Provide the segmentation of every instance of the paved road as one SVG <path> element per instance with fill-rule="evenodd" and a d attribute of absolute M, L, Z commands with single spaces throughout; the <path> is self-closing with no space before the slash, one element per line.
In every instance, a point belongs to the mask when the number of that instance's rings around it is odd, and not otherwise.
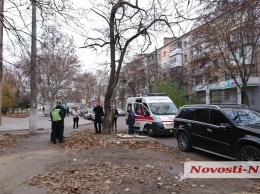
<path fill-rule="evenodd" d="M 226 159 L 203 152 L 201 151 L 195 150 L 191 152 L 182 152 L 182 155 L 187 158 L 190 158 L 191 160 L 200 161 L 225 161 Z M 177 140 L 173 137 L 155 137 L 154 139 L 160 143 L 168 147 L 173 147 L 173 148 L 178 150 L 179 149 L 178 147 Z M 118 118 L 118 127 L 119 131 L 126 132 L 127 130 L 127 126 L 125 123 L 125 117 L 122 117 L 122 116 Z"/>

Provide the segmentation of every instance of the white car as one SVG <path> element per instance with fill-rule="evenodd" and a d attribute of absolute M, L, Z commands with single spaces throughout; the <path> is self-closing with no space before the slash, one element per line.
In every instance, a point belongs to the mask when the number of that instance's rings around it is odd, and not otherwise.
<path fill-rule="evenodd" d="M 92 115 L 96 113 L 92 112 L 94 111 L 90 109 L 91 110 L 86 111 L 88 112 L 84 114 L 84 119 L 91 120 L 92 120 Z"/>
<path fill-rule="evenodd" d="M 121 116 L 125 116 L 126 111 L 122 110 L 124 109 L 117 108 L 118 112 L 118 115 Z"/>

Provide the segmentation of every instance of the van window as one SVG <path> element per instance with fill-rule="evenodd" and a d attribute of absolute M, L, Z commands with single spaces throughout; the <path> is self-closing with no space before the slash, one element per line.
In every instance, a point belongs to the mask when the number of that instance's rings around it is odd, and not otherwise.
<path fill-rule="evenodd" d="M 177 112 L 177 107 L 171 102 L 165 102 L 163 103 L 149 103 L 148 105 L 151 111 L 154 115 L 175 115 Z"/>
<path fill-rule="evenodd" d="M 133 105 L 135 106 L 135 114 L 138 115 L 144 115 L 144 111 L 147 110 L 142 104 L 137 104 Z"/>

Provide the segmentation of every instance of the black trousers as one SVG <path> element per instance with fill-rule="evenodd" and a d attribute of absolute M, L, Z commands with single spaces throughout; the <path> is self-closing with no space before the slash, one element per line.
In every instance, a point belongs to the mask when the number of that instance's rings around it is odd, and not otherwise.
<path fill-rule="evenodd" d="M 57 139 L 61 142 L 63 142 L 63 126 L 62 122 L 52 122 L 52 128 L 51 137 L 51 141 L 54 143 L 56 143 L 56 139 Z"/>
<path fill-rule="evenodd" d="M 74 117 L 73 120 L 73 129 L 75 129 L 75 126 L 77 130 L 78 128 L 79 117 Z"/>
<path fill-rule="evenodd" d="M 94 125 L 96 133 L 101 133 L 101 128 L 102 122 L 101 118 L 95 118 L 94 123 Z"/>
<path fill-rule="evenodd" d="M 112 131 L 113 129 L 117 130 L 117 117 L 114 117 L 112 124 Z"/>

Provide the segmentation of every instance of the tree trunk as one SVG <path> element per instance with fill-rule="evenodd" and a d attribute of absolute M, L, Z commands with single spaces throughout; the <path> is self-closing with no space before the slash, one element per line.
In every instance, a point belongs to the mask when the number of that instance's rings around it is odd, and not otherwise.
<path fill-rule="evenodd" d="M 241 90 L 242 94 L 242 97 L 244 97 L 244 104 L 248 106 L 249 107 L 250 106 L 249 102 L 248 91 L 247 93 L 247 88 L 248 87 L 244 86 L 240 89 L 243 89 Z"/>
<path fill-rule="evenodd" d="M 106 134 L 111 134 L 111 130 L 112 118 L 113 115 L 111 110 L 110 103 L 111 98 L 113 93 L 113 89 L 109 89 L 111 88 L 111 85 L 109 85 L 105 95 L 105 116 L 103 122 L 103 133 Z"/>
<path fill-rule="evenodd" d="M 1 15 L 0 30 L 0 110 L 2 110 L 2 101 L 3 95 L 2 91 L 3 87 L 3 81 L 2 83 L 3 79 L 3 31 L 4 11 L 3 13 L 4 5 L 4 0 L 0 0 L 0 11 Z M 1 116 L 2 116 L 0 113 L 0 125 L 2 124 L 2 120 Z"/>

